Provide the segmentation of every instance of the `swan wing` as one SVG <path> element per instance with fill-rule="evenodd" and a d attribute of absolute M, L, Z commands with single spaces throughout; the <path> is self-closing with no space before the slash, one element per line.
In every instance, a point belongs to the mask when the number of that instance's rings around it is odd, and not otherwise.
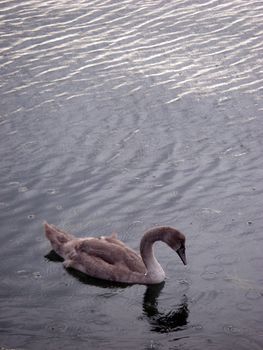
<path fill-rule="evenodd" d="M 71 260 L 65 260 L 64 265 L 66 267 L 71 267 L 84 273 L 92 277 L 98 278 L 110 281 L 120 282 L 127 283 L 139 283 L 145 279 L 144 274 L 137 272 L 131 271 L 125 264 L 119 263 L 112 264 L 108 262 L 100 257 L 94 255 L 90 255 L 83 252 L 73 257 Z"/>
<path fill-rule="evenodd" d="M 144 264 L 140 256 L 134 251 L 123 244 L 115 243 L 104 240 L 94 238 L 90 238 L 81 240 L 75 249 L 76 255 L 81 254 L 82 257 L 85 256 L 90 259 L 94 257 L 94 262 L 98 263 L 98 258 L 103 263 L 109 264 L 115 267 L 121 267 L 128 270 L 136 272 L 145 273 L 146 269 Z"/>
<path fill-rule="evenodd" d="M 122 241 L 117 238 L 117 234 L 115 233 L 114 233 L 111 235 L 106 237 L 104 236 L 103 236 L 99 239 L 105 240 L 107 242 L 112 243 L 118 245 L 122 247 L 127 247 Z"/>

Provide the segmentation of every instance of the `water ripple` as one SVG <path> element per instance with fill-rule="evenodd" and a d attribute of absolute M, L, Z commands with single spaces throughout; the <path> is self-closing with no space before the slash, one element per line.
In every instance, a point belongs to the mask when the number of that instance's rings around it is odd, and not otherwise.
<path fill-rule="evenodd" d="M 167 96 L 163 96 L 163 104 L 177 101 L 190 93 L 201 94 L 227 94 L 237 90 L 251 93 L 259 90 L 263 84 L 260 69 L 262 62 L 262 32 L 260 24 L 262 20 L 262 4 L 256 1 L 251 2 L 249 7 L 241 1 L 236 0 L 230 4 L 221 4 L 212 0 L 201 4 L 194 4 L 189 1 L 165 4 L 161 2 L 151 3 L 125 1 L 120 5 L 110 2 L 97 1 L 91 6 L 82 2 L 75 6 L 69 2 L 67 9 L 52 1 L 48 1 L 43 4 L 34 0 L 20 3 L 15 1 L 2 3 L 1 16 L 1 50 L 3 54 L 0 65 L 4 78 L 2 87 L 6 95 L 21 91 L 29 92 L 33 88 L 40 94 L 40 89 L 68 99 L 91 94 L 89 83 L 95 71 L 99 78 L 108 80 L 102 86 L 110 92 L 109 87 L 122 93 L 123 89 L 133 92 L 144 86 L 143 79 L 153 78 L 150 88 L 161 86 L 167 89 Z M 68 82 L 73 79 L 83 82 L 82 90 L 68 95 L 63 86 L 58 87 L 57 82 Z M 21 76 L 21 84 L 15 84 L 9 78 L 17 76 L 18 71 Z M 29 79 L 33 74 L 38 81 L 30 86 Z M 123 72 L 121 81 L 116 81 L 116 72 Z M 54 100 L 47 98 L 46 103 L 50 104 Z"/>
<path fill-rule="evenodd" d="M 5 311 L 0 321 L 5 331 L 3 341 L 13 347 L 33 349 L 50 345 L 50 336 L 57 333 L 58 347 L 72 348 L 73 337 L 76 348 L 103 346 L 108 349 L 127 348 L 127 338 L 139 348 L 171 348 L 178 344 L 184 348 L 232 348 L 237 344 L 243 349 L 260 349 L 262 311 L 262 280 L 258 273 L 262 268 L 262 166 L 262 59 L 263 55 L 262 2 L 235 0 L 226 2 L 214 0 L 195 2 L 191 0 L 165 1 L 125 0 L 120 2 L 112 0 L 73 1 L 3 0 L 0 7 L 0 105 L 0 154 L 1 162 L 0 195 L 1 243 L 4 247 L 1 271 L 4 286 L 0 291 Z M 187 250 L 190 267 L 176 266 L 176 258 L 160 246 L 159 253 L 169 276 L 162 295 L 169 306 L 168 320 L 177 318 L 175 289 L 189 296 L 189 323 L 175 333 L 155 336 L 153 323 L 166 320 L 163 314 L 158 318 L 140 318 L 142 287 L 123 289 L 123 298 L 103 297 L 92 284 L 84 284 L 63 270 L 60 264 L 45 260 L 44 254 L 50 249 L 41 228 L 44 219 L 84 236 L 87 232 L 97 236 L 115 231 L 132 247 L 137 249 L 142 232 L 151 225 L 164 224 L 178 225 L 187 235 Z M 185 286 L 178 284 L 178 279 L 187 282 Z"/>

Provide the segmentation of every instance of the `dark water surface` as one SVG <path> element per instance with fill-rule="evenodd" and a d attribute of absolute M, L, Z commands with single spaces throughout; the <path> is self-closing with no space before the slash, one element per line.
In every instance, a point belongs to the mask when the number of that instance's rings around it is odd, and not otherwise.
<path fill-rule="evenodd" d="M 261 1 L 212 1 L 60 0 L 1 0 L 0 5 L 0 152 L 1 278 L 0 347 L 19 349 L 217 349 L 261 350 L 263 346 L 263 180 L 262 62 L 263 52 L 263 6 Z M 154 225 L 172 225 L 183 231 L 187 237 L 188 266 L 183 266 L 176 255 L 161 243 L 157 248 L 157 255 L 167 274 L 166 284 L 149 288 L 137 285 L 126 287 L 96 281 L 74 272 L 64 270 L 61 263 L 49 254 L 50 246 L 43 234 L 42 223 L 45 219 L 82 237 L 89 234 L 97 236 L 118 232 L 120 238 L 133 248 L 138 248 L 142 232 Z"/>

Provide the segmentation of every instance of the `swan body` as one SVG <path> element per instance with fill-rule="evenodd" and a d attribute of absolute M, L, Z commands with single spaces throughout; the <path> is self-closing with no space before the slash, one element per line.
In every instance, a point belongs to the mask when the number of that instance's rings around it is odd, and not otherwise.
<path fill-rule="evenodd" d="M 131 249 L 118 239 L 116 233 L 106 237 L 102 236 L 98 238 L 92 237 L 82 238 L 78 238 L 62 230 L 51 224 L 45 223 L 44 226 L 46 236 L 50 242 L 53 249 L 56 253 L 64 259 L 63 265 L 67 268 L 73 268 L 93 277 L 116 282 L 143 284 L 154 284 L 161 283 L 165 277 L 164 271 L 154 255 L 153 244 L 157 241 L 163 241 L 177 252 L 184 264 L 186 264 L 185 249 L 185 236 L 177 230 L 171 227 L 155 227 L 149 230 L 143 235 L 140 245 L 140 255 Z"/>

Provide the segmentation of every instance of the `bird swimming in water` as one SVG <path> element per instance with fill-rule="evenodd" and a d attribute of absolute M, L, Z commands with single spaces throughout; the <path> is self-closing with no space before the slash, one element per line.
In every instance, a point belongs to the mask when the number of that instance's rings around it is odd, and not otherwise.
<path fill-rule="evenodd" d="M 131 284 L 157 284 L 163 282 L 165 278 L 165 272 L 154 255 L 153 245 L 157 241 L 161 241 L 165 243 L 175 251 L 186 266 L 185 243 L 185 237 L 181 232 L 174 228 L 164 226 L 152 228 L 145 232 L 140 243 L 140 254 L 138 254 L 118 239 L 115 233 L 109 236 L 78 238 L 48 223 L 44 223 L 44 227 L 46 236 L 50 242 L 53 249 L 58 255 L 64 259 L 63 264 L 65 268 L 73 268 L 93 277 L 109 281 L 126 283 Z"/>

